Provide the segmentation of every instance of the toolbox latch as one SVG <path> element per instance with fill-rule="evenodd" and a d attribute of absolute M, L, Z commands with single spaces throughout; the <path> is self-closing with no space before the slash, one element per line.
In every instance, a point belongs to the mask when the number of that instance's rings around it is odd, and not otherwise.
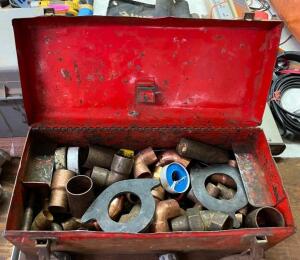
<path fill-rule="evenodd" d="M 41 260 L 50 260 L 51 252 L 50 247 L 53 240 L 54 239 L 40 238 L 35 240 L 35 246 L 37 250 L 38 259 Z"/>
<path fill-rule="evenodd" d="M 155 79 L 144 79 L 142 80 L 138 80 L 136 83 L 136 102 L 139 103 L 150 104 L 154 104 L 156 101 L 156 95 L 159 93 L 158 88 L 154 80 Z"/>

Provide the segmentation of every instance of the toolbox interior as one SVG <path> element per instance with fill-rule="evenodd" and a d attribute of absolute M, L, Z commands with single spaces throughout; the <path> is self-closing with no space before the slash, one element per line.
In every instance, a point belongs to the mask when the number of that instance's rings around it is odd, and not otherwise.
<path fill-rule="evenodd" d="M 268 236 L 268 247 L 275 243 L 284 236 L 294 232 L 294 224 L 289 205 L 279 174 L 271 156 L 264 134 L 261 129 L 228 129 L 154 128 L 47 128 L 37 130 L 32 128 L 28 136 L 18 174 L 9 213 L 5 236 L 13 243 L 20 246 L 24 250 L 34 250 L 34 239 L 55 236 L 57 249 L 83 252 L 91 250 L 95 252 L 110 250 L 118 240 L 119 251 L 128 253 L 141 250 L 147 252 L 155 250 L 170 250 L 176 245 L 176 241 L 180 240 L 180 250 L 194 250 L 215 248 L 217 240 L 220 244 L 220 250 L 229 250 L 240 249 L 241 242 L 247 248 L 250 242 L 244 238 Z M 244 147 L 245 152 L 253 154 L 253 165 L 258 165 L 260 169 L 259 173 L 264 172 L 267 184 L 266 188 L 272 193 L 276 201 L 276 208 L 280 210 L 284 217 L 287 227 L 279 228 L 271 228 L 249 229 L 245 233 L 244 229 L 236 229 L 214 232 L 179 232 L 157 233 L 127 234 L 98 232 L 92 231 L 20 231 L 24 208 L 24 204 L 27 198 L 27 192 L 22 183 L 28 162 L 32 155 L 40 155 L 54 153 L 55 148 L 59 146 L 76 146 L 85 147 L 89 144 L 95 144 L 119 148 L 127 148 L 138 150 L 151 146 L 155 148 L 174 148 L 182 136 L 231 150 L 235 143 Z M 135 246 L 137 242 L 143 244 L 140 249 Z M 101 246 L 95 241 L 101 238 Z M 141 242 L 143 238 L 148 238 L 147 242 Z M 168 244 L 168 238 L 173 238 L 172 242 Z M 212 246 L 209 242 L 212 238 L 214 242 Z M 126 242 L 124 238 L 128 239 L 133 242 Z M 231 243 L 226 245 L 228 238 Z M 23 239 L 19 239 L 22 233 Z M 156 246 L 152 247 L 154 242 Z"/>

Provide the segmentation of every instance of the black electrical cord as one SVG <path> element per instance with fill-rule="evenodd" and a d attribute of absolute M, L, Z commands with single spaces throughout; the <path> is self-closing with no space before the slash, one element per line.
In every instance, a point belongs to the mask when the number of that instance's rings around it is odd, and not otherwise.
<path fill-rule="evenodd" d="M 300 74 L 296 74 L 292 73 L 288 74 L 280 74 L 280 71 L 287 68 L 286 61 L 292 60 L 295 61 L 300 62 L 300 52 L 285 52 L 277 57 L 275 72 L 275 76 L 272 83 L 269 95 L 269 104 L 272 112 L 275 118 L 282 128 L 285 134 L 289 131 L 295 134 L 300 136 L 300 113 L 297 111 L 292 112 L 288 111 L 282 106 L 281 102 L 281 98 L 285 92 L 291 89 L 300 89 Z"/>

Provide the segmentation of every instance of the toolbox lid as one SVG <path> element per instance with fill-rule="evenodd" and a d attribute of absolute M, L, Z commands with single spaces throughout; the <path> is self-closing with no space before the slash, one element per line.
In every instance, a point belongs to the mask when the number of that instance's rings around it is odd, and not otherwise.
<path fill-rule="evenodd" d="M 146 19 L 123 17 L 40 17 L 25 19 L 17 19 L 13 21 L 24 102 L 29 124 L 50 127 L 222 127 L 250 127 L 259 125 L 262 119 L 278 48 L 281 30 L 281 22 L 277 21 L 209 20 L 172 18 Z"/>

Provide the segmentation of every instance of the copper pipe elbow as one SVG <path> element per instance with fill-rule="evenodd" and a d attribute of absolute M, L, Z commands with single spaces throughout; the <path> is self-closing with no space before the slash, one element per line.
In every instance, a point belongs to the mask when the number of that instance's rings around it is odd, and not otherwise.
<path fill-rule="evenodd" d="M 124 196 L 120 196 L 115 198 L 114 198 L 110 204 L 109 208 L 108 212 L 109 210 L 109 215 L 111 219 L 115 219 L 121 212 L 123 208 L 124 204 Z"/>
<path fill-rule="evenodd" d="M 141 207 L 141 205 L 139 204 L 135 204 L 137 205 L 134 205 L 128 214 L 124 214 L 120 217 L 119 222 L 120 223 L 125 223 L 129 221 L 139 215 Z"/>
<path fill-rule="evenodd" d="M 139 178 L 152 177 L 151 171 L 149 170 L 148 166 L 156 162 L 157 161 L 157 157 L 152 148 L 150 147 L 148 147 L 140 152 L 140 153 L 136 155 L 134 165 L 134 178 Z"/>
<path fill-rule="evenodd" d="M 75 177 L 75 173 L 71 171 L 63 169 L 59 169 L 54 172 L 52 181 L 51 186 L 51 194 L 49 204 L 49 210 L 52 214 L 59 213 L 63 213 L 67 212 L 68 208 L 68 205 L 66 187 L 68 182 L 74 175 Z"/>
<path fill-rule="evenodd" d="M 31 230 L 49 230 L 54 219 L 53 215 L 47 210 L 43 210 L 38 213 L 38 214 L 34 219 L 31 228 Z"/>
<path fill-rule="evenodd" d="M 178 154 L 175 150 L 168 150 L 161 154 L 159 161 L 156 165 L 159 166 L 164 166 L 170 163 L 175 162 L 182 164 L 185 168 L 188 166 L 191 160 L 183 157 Z"/>
<path fill-rule="evenodd" d="M 164 189 L 161 185 L 155 188 L 151 191 L 152 196 L 154 197 L 157 202 L 164 200 L 165 196 L 165 191 Z M 160 174 L 162 170 L 162 167 L 160 166 L 156 166 L 154 171 L 153 174 L 153 178 L 156 179 L 160 179 Z"/>
<path fill-rule="evenodd" d="M 168 220 L 175 217 L 179 216 L 182 212 L 180 207 L 177 201 L 173 199 L 169 199 L 169 200 L 160 201 L 157 205 L 153 224 L 152 225 L 152 231 L 156 233 L 159 232 L 166 232 L 170 231 Z"/>

